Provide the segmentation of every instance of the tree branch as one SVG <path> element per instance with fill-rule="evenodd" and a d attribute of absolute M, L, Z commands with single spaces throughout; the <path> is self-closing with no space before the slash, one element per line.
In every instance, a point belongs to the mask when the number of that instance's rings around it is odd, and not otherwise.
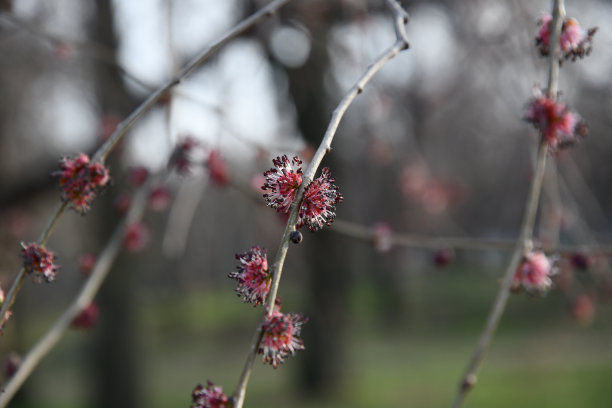
<path fill-rule="evenodd" d="M 91 304 L 119 253 L 122 247 L 126 226 L 141 219 L 146 206 L 150 183 L 146 183 L 136 192 L 131 206 L 123 221 L 118 226 L 100 254 L 92 271 L 84 286 L 70 305 L 56 321 L 53 325 L 26 354 L 17 371 L 3 388 L 0 397 L 0 407 L 5 407 L 39 363 L 56 345 L 70 326 L 72 322 L 85 308 Z"/>
<path fill-rule="evenodd" d="M 320 144 L 309 165 L 304 172 L 302 178 L 302 183 L 296 194 L 286 226 L 272 267 L 273 277 L 271 288 L 266 301 L 267 312 L 262 321 L 265 322 L 266 317 L 273 313 L 275 303 L 284 263 L 287 253 L 291 234 L 295 229 L 299 210 L 305 189 L 314 178 L 315 173 L 324 157 L 331 149 L 331 144 L 340 123 L 345 113 L 355 99 L 373 77 L 387 62 L 409 46 L 405 29 L 405 24 L 408 20 L 408 15 L 395 0 L 387 0 L 387 4 L 393 13 L 396 31 L 396 41 L 371 64 L 357 82 L 344 96 L 334 111 L 329 124 Z M 262 336 L 260 324 L 252 343 L 239 382 L 233 395 L 234 403 L 234 408 L 242 408 L 244 401 L 246 390 L 252 367 Z"/>
<path fill-rule="evenodd" d="M 526 203 L 524 216 L 521 227 L 518 241 L 514 250 L 497 295 L 495 299 L 485 326 L 460 383 L 458 391 L 452 407 L 457 408 L 461 407 L 469 391 L 475 386 L 479 369 L 503 314 L 510 294 L 510 290 L 515 272 L 525 252 L 531 249 L 533 231 L 543 180 L 548 148 L 548 144 L 541 134 L 540 139 L 535 171 Z M 548 97 L 556 99 L 557 91 L 560 53 L 559 40 L 564 13 L 563 0 L 553 0 L 551 51 L 549 63 L 548 78 Z"/>

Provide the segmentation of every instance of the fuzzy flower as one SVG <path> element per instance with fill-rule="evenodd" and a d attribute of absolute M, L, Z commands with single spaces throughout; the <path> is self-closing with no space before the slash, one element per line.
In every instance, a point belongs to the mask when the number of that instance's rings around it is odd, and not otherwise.
<path fill-rule="evenodd" d="M 338 191 L 338 186 L 334 185 L 335 179 L 330 176 L 329 168 L 323 168 L 319 177 L 311 182 L 304 192 L 304 196 L 299 210 L 296 228 L 306 225 L 313 232 L 319 230 L 325 225 L 330 226 L 333 222 L 336 216 L 335 209 L 335 205 L 343 201 L 343 197 Z"/>
<path fill-rule="evenodd" d="M 89 329 L 93 327 L 97 323 L 99 315 L 99 307 L 96 303 L 92 303 L 85 308 L 73 319 L 72 324 L 73 327 L 83 329 Z"/>
<path fill-rule="evenodd" d="M 44 280 L 48 283 L 54 281 L 57 271 L 60 268 L 54 264 L 55 256 L 52 252 L 41 246 L 35 243 L 25 244 L 21 242 L 22 252 L 22 256 L 24 260 L 24 264 L 23 265 L 27 273 L 32 275 L 35 282 L 39 283 Z"/>
<path fill-rule="evenodd" d="M 78 256 L 77 263 L 79 270 L 83 276 L 89 276 L 95 265 L 97 258 L 95 254 L 91 253 L 85 253 Z"/>
<path fill-rule="evenodd" d="M 169 190 L 164 186 L 158 186 L 151 189 L 148 199 L 148 204 L 149 208 L 153 211 L 160 212 L 166 210 L 170 204 L 171 200 L 171 194 Z"/>
<path fill-rule="evenodd" d="M 90 208 L 92 202 L 96 196 L 98 189 L 106 185 L 110 179 L 108 170 L 101 162 L 91 162 L 89 157 L 85 154 L 81 154 L 75 158 L 62 158 L 60 165 L 60 171 L 53 173 L 60 178 L 59 182 L 62 192 L 62 199 L 70 204 L 74 209 L 82 214 L 86 213 Z"/>
<path fill-rule="evenodd" d="M 4 374 L 7 379 L 11 378 L 17 371 L 21 365 L 22 359 L 20 355 L 13 351 L 11 351 L 6 357 L 4 363 Z"/>
<path fill-rule="evenodd" d="M 586 137 L 588 130 L 586 123 L 582 121 L 578 114 L 569 110 L 565 104 L 556 101 L 543 95 L 537 95 L 529 102 L 525 116 L 525 120 L 534 125 L 534 127 L 540 131 L 553 150 L 570 146 L 574 144 L 582 137 Z"/>
<path fill-rule="evenodd" d="M 453 261 L 454 257 L 454 251 L 451 249 L 447 248 L 445 249 L 441 249 L 435 252 L 434 257 L 434 262 L 436 266 L 441 267 L 445 267 L 447 266 Z"/>
<path fill-rule="evenodd" d="M 123 246 L 126 251 L 134 253 L 139 252 L 146 248 L 148 244 L 150 239 L 150 235 L 148 227 L 144 223 L 140 222 L 134 222 L 127 226 L 124 233 Z"/>
<path fill-rule="evenodd" d="M 285 314 L 280 312 L 280 302 L 277 298 L 273 313 L 267 317 L 262 326 L 263 335 L 259 348 L 258 353 L 263 355 L 263 362 L 271 364 L 275 369 L 289 354 L 294 355 L 296 351 L 305 349 L 302 339 L 299 338 L 301 327 L 307 320 L 300 314 L 289 313 Z"/>
<path fill-rule="evenodd" d="M 273 159 L 273 163 L 275 167 L 269 170 L 264 173 L 266 180 L 261 189 L 269 192 L 263 195 L 267 203 L 267 205 L 275 209 L 279 212 L 287 213 L 295 198 L 296 193 L 302 182 L 302 170 L 301 166 L 302 162 L 296 155 L 290 162 L 286 154 Z"/>
<path fill-rule="evenodd" d="M 142 166 L 137 166 L 129 169 L 128 172 L 128 181 L 132 186 L 137 187 L 142 186 L 147 180 L 149 176 L 149 171 L 146 167 Z"/>
<path fill-rule="evenodd" d="M 191 137 L 187 137 L 177 144 L 169 160 L 169 167 L 174 168 L 179 174 L 186 175 L 192 174 L 191 173 L 194 160 L 193 155 L 196 148 L 200 147 L 200 143 Z"/>
<path fill-rule="evenodd" d="M 597 27 L 584 30 L 574 18 L 566 18 L 563 23 L 559 41 L 560 48 L 562 53 L 562 58 L 574 61 L 579 58 L 583 58 L 585 55 L 589 55 L 592 49 L 592 43 L 593 37 L 597 30 Z M 551 29 L 552 16 L 548 14 L 543 16 L 538 23 L 540 28 L 536 37 L 536 45 L 539 49 L 541 56 L 548 56 L 550 53 Z"/>
<path fill-rule="evenodd" d="M 206 389 L 201 384 L 196 386 L 192 394 L 192 403 L 191 408 L 229 408 L 232 406 L 228 397 L 223 392 L 222 387 L 213 385 L 215 384 L 208 380 Z"/>
<path fill-rule="evenodd" d="M 525 255 L 522 261 L 515 272 L 512 289 L 518 292 L 521 288 L 532 294 L 544 293 L 548 291 L 552 284 L 551 276 L 555 274 L 555 269 L 550 259 L 542 251 L 531 251 Z"/>
<path fill-rule="evenodd" d="M 222 187 L 226 186 L 229 182 L 230 179 L 229 170 L 226 162 L 221 155 L 219 151 L 215 150 L 211 150 L 208 156 L 207 162 L 207 166 L 210 178 L 217 186 Z"/>
<path fill-rule="evenodd" d="M 243 298 L 244 302 L 252 303 L 255 306 L 264 303 L 270 288 L 272 279 L 272 275 L 269 268 L 265 249 L 254 246 L 248 251 L 242 254 L 236 254 L 236 258 L 241 262 L 237 267 L 237 272 L 231 272 L 228 276 L 233 279 L 236 279 L 239 283 L 236 292 Z"/>

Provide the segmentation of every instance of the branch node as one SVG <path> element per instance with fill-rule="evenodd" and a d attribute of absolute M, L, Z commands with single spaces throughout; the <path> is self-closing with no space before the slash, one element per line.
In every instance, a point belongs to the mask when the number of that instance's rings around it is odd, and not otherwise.
<path fill-rule="evenodd" d="M 477 377 L 476 375 L 472 373 L 465 377 L 463 381 L 462 380 L 461 388 L 465 391 L 471 390 L 476 385 L 477 381 Z"/>

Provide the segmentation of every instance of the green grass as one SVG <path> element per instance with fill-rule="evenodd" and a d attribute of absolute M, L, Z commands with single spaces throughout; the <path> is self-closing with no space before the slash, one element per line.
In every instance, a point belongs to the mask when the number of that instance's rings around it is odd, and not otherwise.
<path fill-rule="evenodd" d="M 397 407 L 448 407 L 452 401 L 459 378 L 476 341 L 494 292 L 496 278 L 472 279 L 461 273 L 445 272 L 419 284 L 419 296 L 405 299 L 406 311 L 396 314 L 392 331 L 376 310 L 382 296 L 366 283 L 356 285 L 351 297 L 351 319 L 346 364 L 342 367 L 345 377 L 340 388 L 324 398 L 302 394 L 295 383 L 298 362 L 291 358 L 277 370 L 257 363 L 247 395 L 246 407 L 346 408 Z M 564 298 L 551 293 L 546 299 L 513 298 L 479 376 L 478 384 L 467 399 L 466 408 L 541 408 L 612 407 L 612 328 L 609 323 L 610 307 L 602 307 L 593 327 L 580 329 L 566 315 Z M 237 381 L 253 331 L 263 311 L 245 306 L 234 296 L 213 292 L 185 294 L 160 298 L 140 298 L 139 330 L 142 341 L 139 360 L 143 362 L 141 380 L 148 408 L 189 406 L 190 392 L 196 384 L 211 379 L 231 392 Z M 87 407 L 86 397 L 88 386 L 81 357 L 87 352 L 81 346 L 88 334 L 71 332 L 43 362 L 30 383 L 34 406 L 73 408 Z M 300 297 L 299 289 L 288 286 L 282 292 L 293 310 L 299 309 Z M 49 316 L 42 316 L 40 321 L 49 322 Z M 298 358 L 308 357 L 305 350 Z"/>

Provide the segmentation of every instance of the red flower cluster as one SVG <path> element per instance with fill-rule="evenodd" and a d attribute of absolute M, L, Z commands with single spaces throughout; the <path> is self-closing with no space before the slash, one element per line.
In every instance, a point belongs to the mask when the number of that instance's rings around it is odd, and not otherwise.
<path fill-rule="evenodd" d="M 99 307 L 96 303 L 92 303 L 85 308 L 73 319 L 72 324 L 73 327 L 83 329 L 89 329 L 93 327 L 97 323 L 99 316 Z"/>
<path fill-rule="evenodd" d="M 579 58 L 583 58 L 585 55 L 589 55 L 592 49 L 592 43 L 593 37 L 597 30 L 597 27 L 586 30 L 582 29 L 577 20 L 570 18 L 566 18 L 563 23 L 559 43 L 561 50 L 563 59 L 574 61 Z M 548 56 L 550 53 L 551 29 L 552 15 L 544 15 L 539 21 L 540 28 L 536 38 L 536 45 L 539 49 L 542 56 Z"/>
<path fill-rule="evenodd" d="M 60 165 L 61 170 L 53 174 L 60 176 L 59 182 L 62 192 L 62 199 L 70 204 L 74 209 L 82 214 L 86 213 L 90 208 L 91 204 L 95 197 L 98 189 L 106 185 L 110 179 L 108 170 L 101 162 L 91 162 L 89 157 L 85 154 L 81 154 L 74 158 L 63 158 Z"/>
<path fill-rule="evenodd" d="M 228 276 L 233 279 L 236 279 L 239 283 L 236 292 L 242 297 L 245 302 L 251 303 L 255 306 L 264 303 L 270 288 L 272 279 L 272 275 L 269 268 L 265 249 L 254 246 L 248 251 L 242 254 L 236 254 L 236 258 L 241 262 L 237 267 L 237 272 L 231 272 Z"/>
<path fill-rule="evenodd" d="M 529 103 L 525 116 L 526 121 L 533 124 L 541 133 L 552 149 L 564 148 L 573 145 L 582 137 L 586 137 L 588 131 L 588 127 L 584 121 L 582 121 L 578 114 L 568 109 L 566 105 L 546 96 L 540 94 L 533 98 Z"/>
<path fill-rule="evenodd" d="M 89 276 L 94 267 L 96 263 L 97 259 L 96 255 L 92 253 L 86 253 L 79 255 L 77 260 L 78 268 L 83 276 Z"/>
<path fill-rule="evenodd" d="M 263 191 L 267 190 L 270 192 L 263 195 L 269 206 L 275 209 L 279 212 L 287 213 L 294 200 L 297 191 L 302 182 L 302 170 L 301 166 L 302 162 L 296 155 L 290 162 L 286 154 L 273 159 L 273 164 L 275 167 L 265 172 L 266 183 L 262 186 Z"/>
<path fill-rule="evenodd" d="M 187 137 L 177 144 L 169 160 L 169 167 L 173 167 L 179 174 L 186 175 L 190 174 L 193 161 L 192 155 L 194 150 L 200 146 L 199 142 L 191 137 Z"/>
<path fill-rule="evenodd" d="M 170 192 L 167 187 L 163 186 L 158 186 L 151 189 L 148 199 L 148 206 L 152 211 L 161 212 L 167 209 L 170 204 L 172 198 Z"/>
<path fill-rule="evenodd" d="M 329 168 L 323 168 L 320 176 L 309 184 L 305 190 L 303 199 L 299 210 L 296 228 L 306 226 L 312 231 L 316 231 L 325 225 L 330 226 L 335 218 L 335 204 L 342 202 L 343 198 L 335 184 L 335 179 L 330 176 Z M 284 155 L 273 160 L 274 167 L 264 173 L 267 182 L 261 188 L 270 192 L 263 195 L 269 206 L 280 212 L 287 213 L 295 198 L 296 193 L 302 182 L 302 171 L 301 166 L 302 162 L 296 155 L 290 163 L 288 156 Z"/>
<path fill-rule="evenodd" d="M 135 222 L 128 225 L 125 230 L 124 234 L 123 245 L 126 251 L 134 253 L 139 252 L 146 248 L 148 244 L 150 239 L 150 235 L 148 227 L 144 223 L 140 222 Z"/>
<path fill-rule="evenodd" d="M 222 387 L 216 386 L 209 380 L 205 389 L 200 383 L 194 390 L 192 394 L 192 403 L 191 408 L 229 408 L 232 406 L 228 397 L 223 392 Z"/>
<path fill-rule="evenodd" d="M 302 339 L 299 338 L 301 327 L 307 320 L 300 314 L 289 313 L 285 314 L 280 312 L 280 302 L 277 298 L 273 313 L 267 317 L 262 326 L 263 336 L 258 351 L 259 354 L 263 354 L 263 362 L 271 364 L 275 369 L 289 354 L 294 355 L 296 351 L 305 349 Z"/>
<path fill-rule="evenodd" d="M 520 289 L 524 289 L 529 293 L 533 294 L 544 293 L 548 291 L 552 285 L 551 276 L 555 274 L 553 263 L 542 251 L 531 251 L 525 255 L 522 261 L 515 272 L 512 288 L 515 291 L 520 291 Z"/>
<path fill-rule="evenodd" d="M 323 168 L 320 176 L 309 184 L 304 193 L 304 197 L 299 210 L 296 228 L 306 225 L 313 232 L 319 230 L 325 225 L 330 226 L 334 221 L 336 214 L 336 209 L 335 205 L 342 202 L 343 196 L 339 193 L 338 188 L 334 183 L 335 179 L 330 176 L 329 168 Z"/>
<path fill-rule="evenodd" d="M 229 170 L 226 162 L 221 155 L 219 151 L 215 150 L 211 150 L 208 156 L 207 166 L 209 173 L 210 178 L 217 186 L 222 187 L 226 186 L 230 180 Z"/>
<path fill-rule="evenodd" d="M 32 243 L 25 245 L 21 242 L 22 250 L 22 255 L 24 262 L 23 266 L 26 272 L 32 275 L 35 282 L 39 283 L 44 280 L 48 283 L 54 281 L 57 271 L 60 268 L 54 264 L 55 256 L 52 252 L 41 246 L 35 243 Z"/>

